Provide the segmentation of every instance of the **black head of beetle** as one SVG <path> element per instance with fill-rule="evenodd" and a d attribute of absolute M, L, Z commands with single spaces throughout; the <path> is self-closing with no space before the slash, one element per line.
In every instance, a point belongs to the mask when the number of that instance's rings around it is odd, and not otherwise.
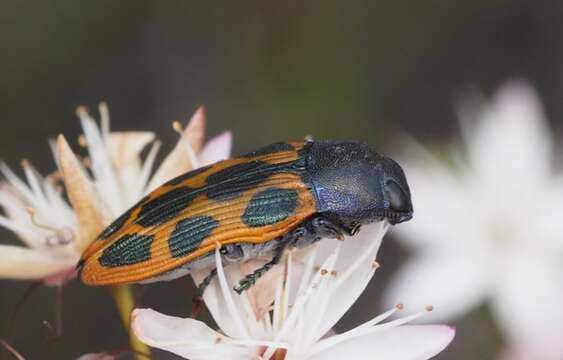
<path fill-rule="evenodd" d="M 413 214 L 410 191 L 403 170 L 394 160 L 376 153 L 365 144 L 348 141 L 320 141 L 311 143 L 307 154 L 306 165 L 310 180 L 316 194 L 318 210 L 324 215 L 348 227 L 352 228 L 359 224 L 365 224 L 386 219 L 392 224 L 397 224 L 411 219 Z"/>

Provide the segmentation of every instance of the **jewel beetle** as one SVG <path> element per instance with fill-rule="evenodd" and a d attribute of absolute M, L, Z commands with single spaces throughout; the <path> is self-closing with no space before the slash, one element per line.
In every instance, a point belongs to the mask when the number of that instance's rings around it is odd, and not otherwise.
<path fill-rule="evenodd" d="M 171 180 L 157 188 L 108 226 L 84 252 L 78 265 L 80 279 L 87 285 L 108 285 L 124 283 L 169 280 L 188 274 L 191 270 L 214 267 L 214 254 L 217 246 L 226 262 L 240 262 L 253 258 L 268 258 L 269 262 L 241 280 L 235 290 L 240 293 L 254 284 L 256 280 L 278 262 L 287 248 L 305 247 L 323 238 L 340 238 L 345 235 L 355 235 L 363 224 L 386 220 L 394 225 L 411 219 L 413 212 L 409 187 L 402 169 L 394 160 L 376 153 L 365 144 L 351 141 L 320 141 L 306 140 L 298 143 L 279 142 L 262 148 L 242 156 L 193 170 Z M 200 287 L 205 287 L 217 271 L 212 270 Z"/>

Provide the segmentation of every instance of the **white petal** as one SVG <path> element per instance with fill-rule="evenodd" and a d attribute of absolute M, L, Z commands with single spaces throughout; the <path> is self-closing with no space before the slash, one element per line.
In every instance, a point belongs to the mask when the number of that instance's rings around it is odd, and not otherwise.
<path fill-rule="evenodd" d="M 525 222 L 525 226 L 519 226 L 518 229 L 520 236 L 528 245 L 540 250 L 543 249 L 548 253 L 552 251 L 558 251 L 563 252 L 563 243 L 562 239 L 563 229 L 563 222 L 560 220 L 563 213 L 563 180 L 560 176 L 553 176 L 549 184 L 544 185 L 546 188 L 541 191 L 535 191 L 530 194 L 531 201 L 528 210 L 529 217 L 524 217 L 519 214 L 518 221 L 523 218 L 534 219 L 533 221 Z M 515 208 L 515 213 L 519 210 Z M 541 213 L 541 217 L 536 215 Z M 545 210 L 549 207 L 549 211 Z"/>
<path fill-rule="evenodd" d="M 447 252 L 438 254 L 419 254 L 419 257 L 408 261 L 393 279 L 386 290 L 384 298 L 385 306 L 389 308 L 400 303 L 404 304 L 406 308 L 417 311 L 423 309 L 429 304 L 434 305 L 434 311 L 423 317 L 424 321 L 434 321 L 457 318 L 473 308 L 483 300 L 489 288 L 486 260 L 478 256 L 467 253 L 451 253 Z"/>
<path fill-rule="evenodd" d="M 58 258 L 50 256 L 45 253 L 35 250 L 16 246 L 0 245 L 0 278 L 16 279 L 20 280 L 35 279 L 40 279 L 64 270 L 72 268 L 78 260 L 78 257 Z"/>
<path fill-rule="evenodd" d="M 540 252 L 534 256 L 534 252 L 528 251 L 513 255 L 507 259 L 507 265 L 499 275 L 499 281 L 495 289 L 493 300 L 493 309 L 499 325 L 507 339 L 508 343 L 515 347 L 538 351 L 542 350 L 546 353 L 558 353 L 563 355 L 563 343 L 560 338 L 563 333 L 563 268 L 560 255 Z"/>
<path fill-rule="evenodd" d="M 111 161 L 118 170 L 123 166 L 130 166 L 134 163 L 138 168 L 140 165 L 140 153 L 155 137 L 154 133 L 150 132 L 114 132 L 109 134 L 106 141 L 108 155 L 111 157 Z"/>
<path fill-rule="evenodd" d="M 476 222 L 480 219 L 474 216 L 477 205 L 472 200 L 472 187 L 465 183 L 463 179 L 457 178 L 444 166 L 430 166 L 421 167 L 418 162 L 404 162 L 407 176 L 412 193 L 412 199 L 414 207 L 414 216 L 411 221 L 392 228 L 391 231 L 399 235 L 399 239 L 410 245 L 417 246 L 425 245 L 438 246 L 455 244 L 456 248 L 462 242 L 474 243 L 474 232 L 479 231 L 482 225 Z M 465 229 L 461 233 L 459 229 Z"/>
<path fill-rule="evenodd" d="M 328 332 L 338 321 L 354 303 L 365 289 L 372 277 L 377 267 L 374 262 L 383 237 L 385 235 L 387 227 L 384 223 L 378 223 L 363 227 L 359 235 L 345 238 L 344 242 L 335 265 L 334 272 L 329 275 L 335 279 L 331 284 L 330 295 L 324 296 L 325 305 L 327 310 L 323 315 L 322 319 L 316 332 L 316 337 L 319 338 Z M 327 257 L 322 255 L 330 245 L 331 241 L 325 240 L 319 246 L 319 258 L 323 259 Z M 338 240 L 332 240 L 333 243 Z"/>
<path fill-rule="evenodd" d="M 118 179 L 124 206 L 123 211 L 140 199 L 146 185 L 146 177 L 143 179 L 141 172 L 142 166 L 140 153 L 150 142 L 154 140 L 154 133 L 150 132 L 134 132 L 119 132 L 109 133 L 106 140 L 107 150 Z M 151 153 L 155 152 L 152 148 Z"/>
<path fill-rule="evenodd" d="M 150 346 L 171 352 L 180 356 L 194 360 L 203 359 L 243 359 L 248 360 L 254 351 L 243 345 L 236 344 L 229 338 L 213 330 L 201 321 L 164 315 L 150 309 L 135 309 L 132 315 L 132 328 L 137 337 L 143 342 Z"/>
<path fill-rule="evenodd" d="M 15 193 L 16 189 L 4 183 L 0 183 L 0 205 L 7 217 L 0 215 L 0 226 L 4 227 L 16 233 L 27 246 L 33 248 L 40 248 L 44 246 L 44 238 L 45 236 L 41 230 L 32 224 L 30 215 L 27 210 L 28 204 L 24 203 Z"/>
<path fill-rule="evenodd" d="M 205 110 L 201 106 L 193 115 L 188 125 L 182 132 L 179 140 L 173 150 L 169 153 L 156 171 L 147 188 L 149 192 L 165 182 L 183 173 L 191 170 L 200 165 L 194 163 L 195 159 L 195 155 L 200 151 L 204 136 L 205 126 Z"/>
<path fill-rule="evenodd" d="M 328 349 L 308 359 L 313 360 L 353 359 L 404 360 L 419 360 L 428 359 L 438 354 L 452 341 L 456 331 L 450 327 L 442 325 L 411 326 L 405 325 L 351 339 Z"/>
<path fill-rule="evenodd" d="M 0 162 L 0 171 L 6 179 L 17 191 L 20 194 L 24 197 L 27 203 L 33 204 L 35 200 L 35 197 L 33 193 L 29 188 L 26 183 L 21 180 L 4 162 Z"/>
<path fill-rule="evenodd" d="M 126 208 L 127 204 L 126 205 L 121 194 L 122 190 L 120 186 L 116 171 L 112 163 L 110 155 L 100 130 L 94 119 L 87 114 L 84 109 L 79 108 L 77 112 L 80 117 L 82 126 L 87 143 L 89 153 L 91 160 L 91 170 L 94 175 L 96 188 L 103 198 L 105 203 L 111 211 L 109 218 L 115 218 Z"/>
<path fill-rule="evenodd" d="M 216 162 L 221 160 L 225 160 L 230 157 L 232 142 L 232 135 L 230 131 L 226 131 L 208 141 L 202 150 L 198 155 L 198 158 L 200 162 L 200 166 L 205 166 Z"/>
<path fill-rule="evenodd" d="M 499 191 L 506 191 L 518 188 L 525 188 L 526 184 L 537 183 L 548 177 L 551 164 L 552 138 L 543 111 L 542 106 L 533 88 L 527 83 L 523 81 L 513 81 L 507 83 L 498 91 L 490 105 L 484 108 L 479 116 L 479 124 L 471 130 L 466 126 L 465 136 L 472 165 L 476 174 L 488 184 L 495 187 Z"/>

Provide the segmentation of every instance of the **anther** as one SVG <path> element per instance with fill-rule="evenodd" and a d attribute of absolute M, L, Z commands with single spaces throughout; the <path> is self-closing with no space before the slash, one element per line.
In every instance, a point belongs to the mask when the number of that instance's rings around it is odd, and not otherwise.
<path fill-rule="evenodd" d="M 374 269 L 378 269 L 380 266 L 379 261 L 378 263 L 375 259 L 372 263 L 372 268 Z"/>
<path fill-rule="evenodd" d="M 48 237 L 47 238 L 47 245 L 52 246 L 56 246 L 67 245 L 71 243 L 74 239 L 74 233 L 71 229 L 64 227 L 55 232 L 55 234 Z"/>
<path fill-rule="evenodd" d="M 395 306 L 398 310 L 403 310 L 404 308 L 404 304 L 400 303 Z"/>
<path fill-rule="evenodd" d="M 82 105 L 77 107 L 75 113 L 76 111 L 76 115 L 80 118 L 89 116 L 88 115 L 88 109 L 87 107 Z"/>
<path fill-rule="evenodd" d="M 320 272 L 320 274 L 324 276 L 325 275 L 328 273 L 328 270 L 324 269 L 323 268 Z"/>
<path fill-rule="evenodd" d="M 54 184 L 62 180 L 62 174 L 58 171 L 54 171 L 47 175 L 46 180 L 50 181 L 53 185 Z"/>
<path fill-rule="evenodd" d="M 79 146 L 86 148 L 88 144 L 86 138 L 84 134 L 81 134 L 78 138 L 77 143 L 78 141 Z"/>
<path fill-rule="evenodd" d="M 83 165 L 87 168 L 91 168 L 92 166 L 92 160 L 88 157 L 84 157 L 82 160 Z"/>
<path fill-rule="evenodd" d="M 425 306 L 425 310 L 429 312 L 433 311 L 434 308 L 433 305 L 429 304 Z"/>
<path fill-rule="evenodd" d="M 106 112 L 108 112 L 108 106 L 106 102 L 105 101 L 101 101 L 99 104 L 98 108 L 101 113 Z"/>
<path fill-rule="evenodd" d="M 184 131 L 183 127 L 179 121 L 175 121 L 172 123 L 172 127 L 174 130 L 175 131 L 181 135 L 183 135 L 183 131 Z"/>

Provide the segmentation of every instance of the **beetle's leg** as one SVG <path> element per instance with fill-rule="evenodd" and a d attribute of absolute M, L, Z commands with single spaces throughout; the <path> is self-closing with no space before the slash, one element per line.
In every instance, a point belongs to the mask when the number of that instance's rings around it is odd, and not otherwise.
<path fill-rule="evenodd" d="M 248 289 L 263 275 L 274 266 L 279 263 L 287 246 L 289 242 L 285 242 L 285 244 L 281 245 L 276 251 L 276 253 L 272 260 L 268 262 L 261 267 L 257 269 L 252 273 L 247 275 L 239 281 L 239 285 L 233 289 L 240 295 L 244 291 Z"/>
<path fill-rule="evenodd" d="M 243 251 L 241 246 L 237 244 L 226 244 L 228 245 L 223 245 L 220 250 L 220 251 L 222 255 L 225 259 L 226 260 L 230 262 L 236 262 L 241 261 L 244 257 L 244 251 Z"/>
<path fill-rule="evenodd" d="M 203 301 L 203 295 L 205 290 L 210 283 L 217 274 L 217 269 L 215 268 L 207 275 L 199 285 L 196 291 L 196 295 L 192 299 L 193 304 L 192 307 L 192 318 L 197 318 L 203 307 L 204 302 Z"/>
<path fill-rule="evenodd" d="M 310 225 L 314 233 L 323 238 L 336 238 L 342 241 L 343 237 L 344 229 L 340 226 L 322 216 L 319 216 L 311 220 Z"/>
<path fill-rule="evenodd" d="M 310 225 L 315 233 L 322 237 L 331 238 L 336 238 L 342 240 L 344 234 L 350 236 L 356 235 L 359 232 L 361 224 L 359 223 L 353 223 L 349 225 L 346 225 L 342 223 L 328 218 L 323 216 L 318 216 L 310 221 Z"/>

